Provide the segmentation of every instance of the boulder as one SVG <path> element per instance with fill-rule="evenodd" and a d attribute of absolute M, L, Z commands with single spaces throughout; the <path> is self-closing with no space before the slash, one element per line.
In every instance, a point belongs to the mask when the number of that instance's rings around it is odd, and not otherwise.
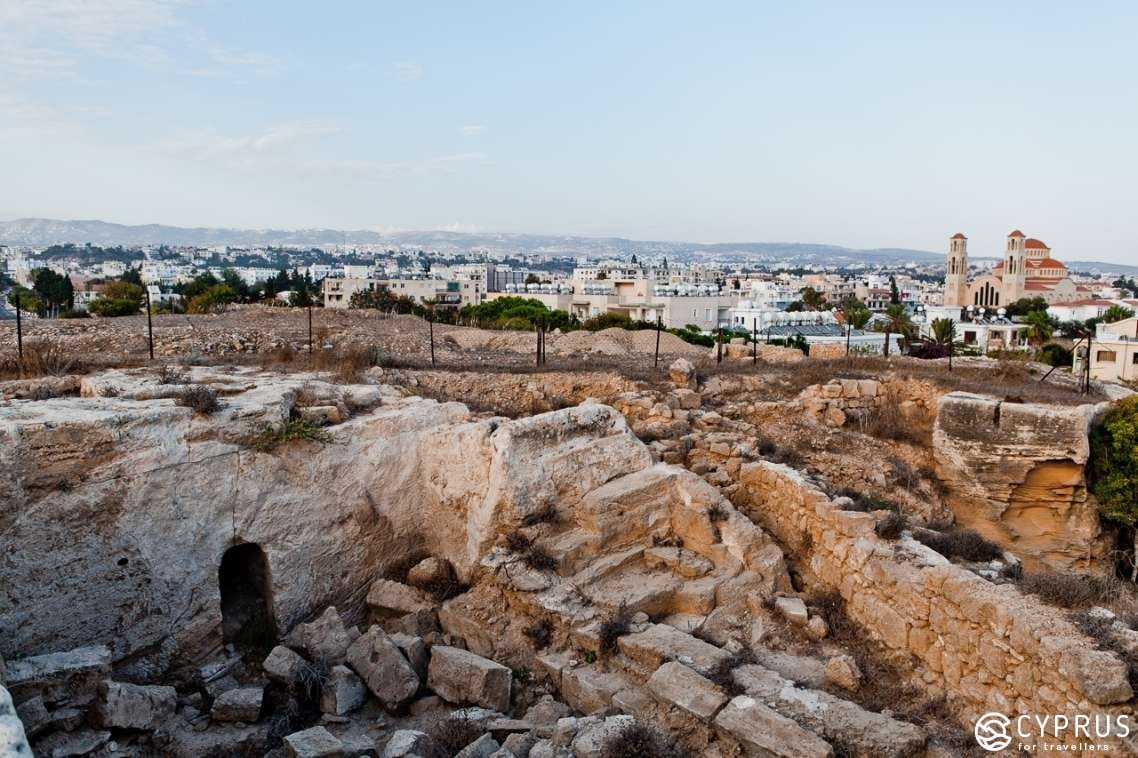
<path fill-rule="evenodd" d="M 177 706 L 177 692 L 173 687 L 152 685 L 147 686 L 109 681 L 103 681 L 99 688 L 99 697 L 94 710 L 94 720 L 99 726 L 117 728 L 151 730 L 161 727 L 173 716 Z"/>
<path fill-rule="evenodd" d="M 500 749 L 500 744 L 488 733 L 481 736 L 476 740 L 465 747 L 456 754 L 454 758 L 488 758 Z"/>
<path fill-rule="evenodd" d="M 93 755 L 110 741 L 112 735 L 111 731 L 85 730 L 70 732 L 57 732 L 50 735 L 36 744 L 36 752 L 41 756 L 50 756 L 50 758 L 68 758 Z"/>
<path fill-rule="evenodd" d="M 825 675 L 827 681 L 846 690 L 855 691 L 859 688 L 861 681 L 861 672 L 855 660 L 850 655 L 838 655 L 827 660 L 825 668 Z"/>
<path fill-rule="evenodd" d="M 344 665 L 336 665 L 331 670 L 321 689 L 320 708 L 323 713 L 341 716 L 362 706 L 367 699 L 367 689 L 363 681 L 352 671 Z"/>
<path fill-rule="evenodd" d="M 443 698 L 453 703 L 474 704 L 504 712 L 509 710 L 512 674 L 509 668 L 490 660 L 458 648 L 437 645 L 432 648 L 428 672 L 428 685 Z"/>
<path fill-rule="evenodd" d="M 715 727 L 725 735 L 739 742 L 747 755 L 765 758 L 830 758 L 834 753 L 827 742 L 799 726 L 792 720 L 777 713 L 752 697 L 742 695 L 734 698 L 719 712 L 714 721 Z"/>
<path fill-rule="evenodd" d="M 0 683 L 0 755 L 16 758 L 32 758 L 32 753 L 20 719 L 16 715 L 11 696 L 5 687 Z"/>
<path fill-rule="evenodd" d="M 578 730 L 570 746 L 573 754 L 579 758 L 601 758 L 606 755 L 605 748 L 606 742 L 634 723 L 635 719 L 628 715 L 615 715 L 604 719 L 585 724 Z"/>
<path fill-rule="evenodd" d="M 427 590 L 455 580 L 455 574 L 451 563 L 444 558 L 428 557 L 411 568 L 407 575 L 407 583 L 414 587 Z"/>
<path fill-rule="evenodd" d="M 669 365 L 669 380 L 678 388 L 696 389 L 696 371 L 694 365 L 688 360 L 684 358 L 679 358 Z"/>
<path fill-rule="evenodd" d="M 280 645 L 273 648 L 268 657 L 264 660 L 262 665 L 265 675 L 272 681 L 285 685 L 289 685 L 296 681 L 308 663 L 304 658 L 290 648 Z"/>
<path fill-rule="evenodd" d="M 398 647 L 379 626 L 373 626 L 351 645 L 347 653 L 347 662 L 363 680 L 369 689 L 387 709 L 397 709 L 411 700 L 419 689 L 420 679 Z"/>
<path fill-rule="evenodd" d="M 394 732 L 385 747 L 381 758 L 409 758 L 420 754 L 427 747 L 428 735 L 421 731 L 406 729 L 402 729 Z"/>
<path fill-rule="evenodd" d="M 791 597 L 777 597 L 774 602 L 776 610 L 785 618 L 794 625 L 801 627 L 806 627 L 809 621 L 809 616 L 807 608 L 803 600 L 799 598 Z"/>
<path fill-rule="evenodd" d="M 666 704 L 673 705 L 704 721 L 710 721 L 726 703 L 728 699 L 721 690 L 710 681 L 688 667 L 678 662 L 668 662 L 659 667 L 653 674 L 647 684 L 647 688 L 657 699 Z"/>
<path fill-rule="evenodd" d="M 48 704 L 65 702 L 71 705 L 82 705 L 90 703 L 95 699 L 100 683 L 110 675 L 111 665 L 111 654 L 108 648 L 102 645 L 77 648 L 66 652 L 53 653 L 29 657 L 8 662 L 5 683 L 14 702 L 18 704 L 38 695 Z"/>
<path fill-rule="evenodd" d="M 1126 702 L 1134 695 L 1128 679 L 1128 667 L 1115 653 L 1088 649 L 1075 648 L 1070 650 L 1060 659 L 1059 672 L 1071 678 L 1091 702 L 1100 705 L 1105 705 Z"/>
<path fill-rule="evenodd" d="M 264 691 L 263 687 L 243 687 L 224 692 L 215 699 L 211 712 L 211 718 L 216 721 L 253 723 L 259 719 L 263 701 Z"/>
<path fill-rule="evenodd" d="M 395 632 L 391 632 L 389 637 L 401 651 L 421 679 L 425 679 L 427 675 L 428 656 L 426 645 L 421 637 Z"/>
<path fill-rule="evenodd" d="M 311 660 L 331 665 L 343 661 L 354 636 L 346 629 L 336 608 L 328 607 L 319 618 L 311 622 L 300 624 L 291 631 L 284 641 L 286 645 L 304 651 Z"/>
<path fill-rule="evenodd" d="M 391 580 L 381 579 L 372 583 L 367 596 L 367 603 L 376 619 L 398 618 L 411 614 L 433 613 L 436 605 L 432 598 L 416 588 Z"/>
<path fill-rule="evenodd" d="M 343 743 L 322 726 L 316 726 L 287 736 L 283 740 L 288 758 L 331 758 L 343 755 Z"/>

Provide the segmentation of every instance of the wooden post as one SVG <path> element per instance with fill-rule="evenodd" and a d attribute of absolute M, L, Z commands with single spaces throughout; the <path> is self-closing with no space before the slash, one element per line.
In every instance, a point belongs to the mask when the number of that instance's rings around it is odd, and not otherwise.
<path fill-rule="evenodd" d="M 757 346 L 757 318 L 753 318 L 753 326 L 751 334 L 753 346 L 753 365 L 757 365 L 757 359 L 758 355 Z"/>
<path fill-rule="evenodd" d="M 659 357 L 659 350 L 662 325 L 662 317 L 658 314 L 657 321 L 657 326 L 655 343 L 654 368 L 658 367 Z"/>
<path fill-rule="evenodd" d="M 850 346 L 852 331 L 852 324 L 847 320 L 846 324 L 847 330 L 847 338 L 845 355 L 848 359 L 850 352 Z"/>
<path fill-rule="evenodd" d="M 310 299 L 307 310 L 308 330 L 308 351 L 311 357 L 313 353 L 313 339 L 312 316 L 312 305 Z"/>
<path fill-rule="evenodd" d="M 1088 333 L 1087 340 L 1088 344 L 1084 372 L 1084 381 L 1080 383 L 1082 384 L 1081 392 L 1085 394 L 1089 393 L 1091 374 L 1092 348 L 1092 337 Z"/>
<path fill-rule="evenodd" d="M 152 320 L 151 303 L 151 299 L 148 286 L 145 288 L 146 294 L 147 321 L 148 327 L 148 339 L 149 357 L 152 362 L 154 359 L 154 346 Z"/>
<path fill-rule="evenodd" d="M 536 346 L 536 359 L 535 366 L 540 367 L 541 363 L 541 326 L 539 322 L 536 326 L 536 335 L 537 339 Z"/>
<path fill-rule="evenodd" d="M 722 340 L 723 336 L 721 329 L 717 329 L 716 346 L 717 344 L 717 363 L 722 363 L 722 348 L 723 344 Z"/>
<path fill-rule="evenodd" d="M 436 365 L 435 347 L 433 327 L 433 320 L 434 312 L 431 308 L 428 312 L 429 335 L 430 345 L 430 356 L 432 368 Z"/>

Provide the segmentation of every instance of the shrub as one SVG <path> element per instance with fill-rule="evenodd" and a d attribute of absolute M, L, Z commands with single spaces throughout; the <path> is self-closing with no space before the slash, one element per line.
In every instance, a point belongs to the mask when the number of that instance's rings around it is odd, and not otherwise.
<path fill-rule="evenodd" d="M 922 543 L 949 559 L 958 558 L 969 561 L 991 561 L 1003 556 L 1002 548 L 970 529 L 952 527 L 944 531 L 937 531 L 930 529 L 919 529 L 915 536 Z"/>
<path fill-rule="evenodd" d="M 538 570 L 553 570 L 557 568 L 557 561 L 523 533 L 519 531 L 515 531 L 506 534 L 506 544 L 509 550 L 519 555 L 528 567 Z"/>
<path fill-rule="evenodd" d="M 535 650 L 539 651 L 548 648 L 552 641 L 554 629 L 552 623 L 547 619 L 543 618 L 535 623 L 523 629 L 523 634 L 529 639 Z"/>
<path fill-rule="evenodd" d="M 887 540 L 896 540 L 900 538 L 907 525 L 907 519 L 900 512 L 893 512 L 876 522 L 875 529 L 876 534 L 880 537 Z"/>
<path fill-rule="evenodd" d="M 1138 544 L 1138 457 L 1135 453 L 1138 448 L 1138 395 L 1127 398 L 1112 406 L 1090 433 L 1091 451 L 1089 470 L 1090 488 L 1098 501 L 1100 509 L 1105 517 L 1134 530 L 1135 544 Z M 1138 574 L 1138 550 L 1134 558 L 1134 574 Z"/>
<path fill-rule="evenodd" d="M 527 514 L 521 521 L 522 525 L 528 527 L 544 523 L 556 524 L 559 520 L 559 516 L 556 507 L 552 502 L 548 502 L 534 511 Z"/>
<path fill-rule="evenodd" d="M 598 315 L 588 319 L 581 324 L 583 328 L 590 331 L 597 331 L 609 328 L 617 327 L 631 330 L 636 328 L 635 322 L 629 317 L 623 314 L 610 312 Z"/>
<path fill-rule="evenodd" d="M 291 419 L 276 427 L 266 424 L 255 427 L 251 443 L 254 448 L 263 452 L 268 452 L 290 442 L 300 440 L 325 443 L 333 442 L 331 435 L 319 426 L 303 419 Z"/>
<path fill-rule="evenodd" d="M 424 753 L 425 758 L 451 758 L 467 746 L 483 735 L 484 731 L 476 721 L 469 719 L 451 717 L 438 720 L 427 729 L 426 747 Z"/>
<path fill-rule="evenodd" d="M 117 317 L 133 315 L 139 313 L 139 306 L 137 302 L 132 300 L 104 298 L 99 298 L 91 301 L 88 305 L 88 310 L 95 315 L 101 317 Z"/>
<path fill-rule="evenodd" d="M 72 372 L 76 367 L 76 363 L 70 352 L 54 342 L 46 339 L 41 341 L 25 341 L 23 348 L 23 360 L 17 358 L 14 362 L 22 375 L 27 377 L 46 376 L 61 376 Z"/>
<path fill-rule="evenodd" d="M 1058 367 L 1071 366 L 1073 362 L 1073 355 L 1072 351 L 1061 345 L 1056 343 L 1047 343 L 1040 350 L 1042 361 L 1049 365 Z"/>
<path fill-rule="evenodd" d="M 168 385 L 171 384 L 184 384 L 188 383 L 189 379 L 188 375 L 180 371 L 177 366 L 165 365 L 161 365 L 157 372 L 157 378 L 160 384 Z"/>
<path fill-rule="evenodd" d="M 176 405 L 190 408 L 196 413 L 207 415 L 217 412 L 221 407 L 216 390 L 209 387 L 196 385 L 182 390 L 176 401 Z"/>
<path fill-rule="evenodd" d="M 846 497 L 853 501 L 843 509 L 850 511 L 869 512 L 881 510 L 899 511 L 899 506 L 891 501 L 851 488 L 843 488 L 834 493 L 836 497 Z"/>
<path fill-rule="evenodd" d="M 59 314 L 58 318 L 65 319 L 85 319 L 90 318 L 90 314 L 86 311 L 77 309 L 70 309 L 63 311 Z"/>
<path fill-rule="evenodd" d="M 1048 604 L 1067 609 L 1082 609 L 1109 600 L 1111 596 L 1110 583 L 1100 578 L 1088 575 L 1048 571 L 1024 572 L 1019 585 L 1022 591 L 1035 595 Z"/>
<path fill-rule="evenodd" d="M 59 395 L 47 385 L 37 385 L 27 394 L 27 399 L 36 401 L 40 401 L 54 398 Z"/>
<path fill-rule="evenodd" d="M 663 733 L 652 727 L 638 722 L 634 722 L 607 739 L 602 746 L 600 753 L 601 758 L 680 758 L 681 754 Z"/>
<path fill-rule="evenodd" d="M 618 654 L 618 639 L 622 636 L 628 634 L 631 623 L 631 616 L 622 605 L 617 612 L 601 623 L 598 633 L 599 649 L 602 654 L 613 655 Z"/>
<path fill-rule="evenodd" d="M 712 523 L 718 523 L 727 520 L 729 516 L 729 513 L 722 503 L 716 503 L 707 510 L 708 519 Z"/>

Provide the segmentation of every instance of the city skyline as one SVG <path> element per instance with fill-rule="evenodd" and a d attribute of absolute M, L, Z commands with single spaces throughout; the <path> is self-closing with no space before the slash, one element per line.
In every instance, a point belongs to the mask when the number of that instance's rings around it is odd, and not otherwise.
<path fill-rule="evenodd" d="M 97 218 L 120 223 L 195 226 L 504 232 L 700 242 L 795 242 L 942 251 L 955 231 L 975 240 L 974 256 L 998 256 L 1004 236 L 1017 226 L 1043 239 L 1065 259 L 1129 262 L 1134 256 L 1129 184 L 1138 160 L 1127 135 L 1138 112 L 1129 47 L 1138 23 L 1138 11 L 1122 3 L 1097 6 L 1093 14 L 1057 5 L 961 5 L 948 12 L 881 4 L 859 9 L 813 4 L 794 9 L 727 4 L 698 16 L 674 6 L 558 9 L 334 6 L 315 16 L 298 8 L 148 0 L 102 0 L 93 3 L 13 2 L 0 9 L 0 157 L 12 178 L 0 192 L 0 217 Z"/>

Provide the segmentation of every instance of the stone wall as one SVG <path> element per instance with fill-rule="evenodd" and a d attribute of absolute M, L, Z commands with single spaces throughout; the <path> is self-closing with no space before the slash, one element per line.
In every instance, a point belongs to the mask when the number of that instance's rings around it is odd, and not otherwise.
<path fill-rule="evenodd" d="M 1100 651 L 1059 612 L 1022 595 L 1014 586 L 993 584 L 958 566 L 907 536 L 895 542 L 876 537 L 874 515 L 843 510 L 792 468 L 761 461 L 743 465 L 739 477 L 749 497 L 736 503 L 799 558 L 799 572 L 812 588 L 837 590 L 845 600 L 850 616 L 890 649 L 913 658 L 915 673 L 932 694 L 943 693 L 966 724 L 985 712 L 1049 714 L 1054 713 L 1129 713 L 1132 696 L 1126 664 L 1114 654 Z"/>
<path fill-rule="evenodd" d="M 1089 455 L 1088 433 L 1095 417 L 1106 409 L 1106 404 L 1059 406 L 1011 402 L 957 391 L 941 398 L 933 437 L 937 474 L 948 490 L 947 501 L 960 525 L 974 529 L 1019 556 L 1028 568 L 1108 572 L 1109 539 L 1100 526 L 1096 502 L 1087 490 L 1084 468 Z"/>

